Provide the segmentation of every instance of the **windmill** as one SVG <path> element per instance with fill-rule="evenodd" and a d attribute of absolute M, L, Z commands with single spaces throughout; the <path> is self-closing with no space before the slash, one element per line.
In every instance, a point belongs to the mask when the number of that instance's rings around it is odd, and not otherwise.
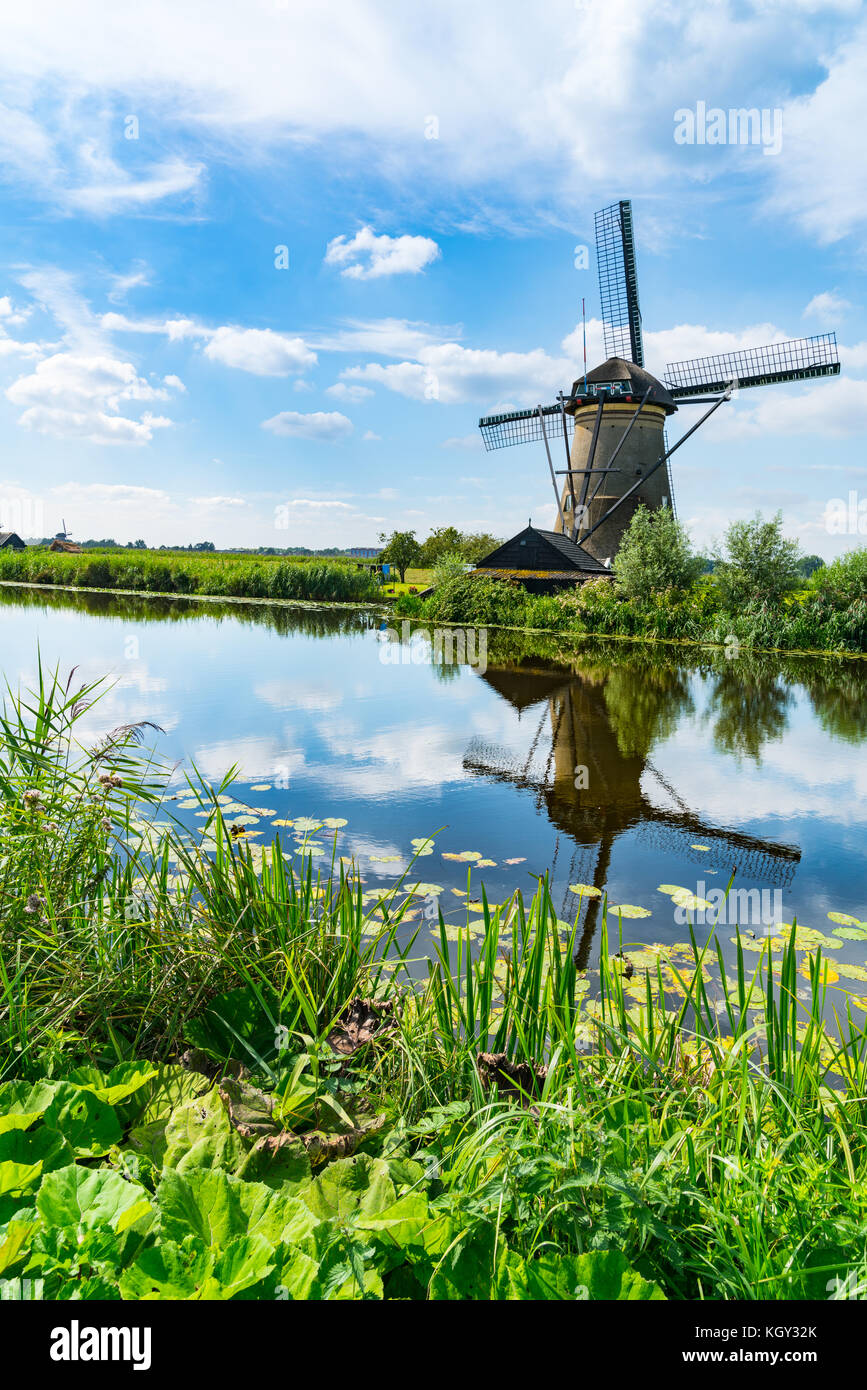
<path fill-rule="evenodd" d="M 624 199 L 595 214 L 597 261 L 606 362 L 587 372 L 574 381 L 569 396 L 560 391 L 556 403 L 481 418 L 479 425 L 487 451 L 540 439 L 544 442 L 557 508 L 554 531 L 563 533 L 604 563 L 611 563 L 638 505 L 675 507 L 669 459 L 737 389 L 837 375 L 841 372 L 834 332 L 669 364 L 662 383 L 645 369 L 631 202 Z M 665 425 L 680 404 L 706 404 L 708 408 L 671 448 L 666 442 Z M 566 455 L 566 469 L 554 470 L 550 441 L 561 433 Z"/>
<path fill-rule="evenodd" d="M 607 678 L 539 662 L 504 668 L 489 663 L 479 677 L 522 716 L 538 713 L 538 725 L 528 746 L 520 751 L 472 739 L 462 761 L 469 774 L 511 784 L 532 795 L 537 808 L 573 848 L 568 880 L 578 875 L 600 893 L 605 887 L 616 841 L 629 830 L 661 852 L 689 860 L 706 873 L 708 850 L 723 887 L 732 871 L 739 885 L 749 881 L 788 887 L 802 858 L 796 845 L 777 842 L 714 822 L 692 810 L 650 759 L 655 733 L 624 749 L 606 697 Z M 599 899 L 591 897 L 578 952 L 579 963 L 586 966 L 597 918 Z M 589 771 L 588 791 L 577 790 L 574 773 L 582 765 Z M 646 773 L 655 780 L 654 796 L 648 792 Z M 646 684 L 646 674 L 639 670 L 635 680 Z M 571 906 L 566 892 L 563 913 Z M 630 698 L 630 709 L 641 702 Z"/>

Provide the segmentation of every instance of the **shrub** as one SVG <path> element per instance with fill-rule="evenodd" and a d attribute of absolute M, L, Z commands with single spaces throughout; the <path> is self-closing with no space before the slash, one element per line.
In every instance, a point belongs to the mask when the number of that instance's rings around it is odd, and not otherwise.
<path fill-rule="evenodd" d="M 693 554 L 687 534 L 668 506 L 651 510 L 642 504 L 637 509 L 625 534 L 616 558 L 615 569 L 617 587 L 629 596 L 640 598 L 671 589 L 684 591 L 690 589 L 702 571 L 704 559 Z"/>
<path fill-rule="evenodd" d="M 714 572 L 724 607 L 736 614 L 743 606 L 752 602 L 779 604 L 786 594 L 797 587 L 801 578 L 799 567 L 801 555 L 798 543 L 783 536 L 781 512 L 766 523 L 758 512 L 752 521 L 738 521 L 731 524 L 726 532 L 724 553 L 717 547 L 714 551 L 715 568 Z"/>

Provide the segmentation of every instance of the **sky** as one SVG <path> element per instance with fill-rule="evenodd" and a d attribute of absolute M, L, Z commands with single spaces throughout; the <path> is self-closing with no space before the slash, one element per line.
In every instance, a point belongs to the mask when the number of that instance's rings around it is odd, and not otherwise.
<path fill-rule="evenodd" d="M 604 359 L 592 213 L 621 198 L 632 199 L 647 368 L 661 376 L 668 362 L 834 330 L 840 347 L 840 378 L 738 392 L 672 459 L 676 508 L 697 547 L 711 546 L 732 519 L 782 510 L 786 533 L 826 560 L 861 543 L 867 530 L 867 181 L 860 134 L 867 126 L 867 15 L 858 0 L 712 0 L 696 10 L 663 0 L 436 1 L 405 7 L 388 0 L 187 0 L 43 2 L 5 10 L 0 72 L 0 524 L 30 536 L 55 533 L 162 544 L 373 546 L 381 532 L 446 525 L 508 537 L 528 520 L 551 527 L 556 509 L 541 444 L 485 453 L 477 427 L 480 415 L 549 401 L 583 371 L 582 299 L 590 366 Z M 754 144 L 711 113 L 744 108 L 765 115 Z M 668 424 L 671 444 L 697 420 L 700 407 L 683 406 Z"/>

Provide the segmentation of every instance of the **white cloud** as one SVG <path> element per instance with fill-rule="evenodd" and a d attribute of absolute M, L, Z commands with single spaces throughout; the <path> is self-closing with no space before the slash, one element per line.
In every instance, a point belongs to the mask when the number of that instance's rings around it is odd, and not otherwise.
<path fill-rule="evenodd" d="M 136 268 L 125 274 L 115 273 L 110 276 L 112 287 L 108 294 L 109 300 L 114 303 L 122 302 L 131 289 L 147 286 L 150 282 L 145 264 L 139 261 Z"/>
<path fill-rule="evenodd" d="M 364 442 L 371 442 L 380 441 L 382 437 L 371 430 L 367 430 L 362 437 Z"/>
<path fill-rule="evenodd" d="M 10 297 L 8 295 L 0 297 L 0 319 L 4 319 L 7 324 L 18 325 L 24 323 L 32 311 L 30 309 L 22 310 L 15 308 L 12 304 Z"/>
<path fill-rule="evenodd" d="M 315 412 L 308 414 L 290 411 L 284 411 L 262 422 L 262 428 L 278 435 L 327 442 L 334 442 L 351 434 L 353 429 L 352 422 L 344 415 L 338 412 Z"/>
<path fill-rule="evenodd" d="M 205 356 L 224 365 L 262 376 L 282 376 L 303 371 L 316 363 L 316 354 L 310 351 L 301 338 L 288 336 L 268 329 L 243 329 L 224 326 L 213 331 L 204 350 Z"/>
<path fill-rule="evenodd" d="M 820 325 L 827 328 L 833 327 L 838 320 L 846 315 L 852 307 L 850 302 L 835 292 L 822 292 L 812 298 L 803 311 L 804 318 L 817 320 Z"/>
<path fill-rule="evenodd" d="M 246 501 L 243 497 L 229 496 L 218 496 L 207 497 L 193 497 L 189 500 L 197 505 L 213 508 L 228 508 L 242 507 L 246 505 Z"/>
<path fill-rule="evenodd" d="M 405 273 L 417 274 L 439 257 L 440 251 L 436 242 L 428 237 L 413 235 L 394 237 L 376 234 L 370 226 L 364 226 L 349 240 L 344 234 L 328 242 L 325 258 L 325 264 L 342 266 L 341 276 L 354 279 L 372 279 Z"/>
<path fill-rule="evenodd" d="M 867 431 L 867 381 L 841 377 L 806 384 L 794 395 L 781 386 L 773 389 L 741 392 L 733 412 L 726 415 L 721 410 L 715 418 L 719 421 L 714 432 L 714 438 L 727 439 L 755 436 L 812 436 L 841 438 Z"/>
<path fill-rule="evenodd" d="M 723 177 L 734 166 L 755 178 L 773 179 L 778 205 L 819 234 L 834 237 L 864 222 L 867 203 L 860 167 L 846 135 L 864 128 L 864 31 L 855 2 L 783 4 L 767 0 L 744 6 L 722 0 L 699 11 L 663 0 L 614 0 L 529 7 L 517 0 L 438 0 L 435 24 L 421 11 L 396 7 L 387 0 L 321 0 L 316 6 L 267 3 L 241 10 L 229 0 L 214 0 L 207 12 L 159 0 L 149 4 L 146 34 L 134 6 L 117 6 L 106 25 L 103 0 L 47 0 L 5 15 L 1 64 L 10 75 L 5 143 L 16 176 L 62 202 L 99 211 L 151 207 L 157 199 L 189 195 L 202 181 L 186 151 L 192 136 L 217 156 L 247 161 L 291 144 L 321 142 L 337 168 L 361 159 L 389 177 L 415 209 L 423 197 L 439 211 L 450 201 L 466 226 L 504 224 L 518 199 L 534 215 L 549 218 L 552 204 L 574 206 L 593 186 L 610 188 L 611 168 L 634 194 Z M 785 106 L 783 152 L 776 158 L 749 161 L 755 150 L 683 149 L 672 142 L 672 111 L 704 94 L 724 104 L 778 105 L 783 91 L 802 90 L 820 61 L 828 78 Z M 124 145 L 121 122 L 131 103 L 143 112 L 143 134 L 157 132 L 159 156 L 144 168 Z M 117 132 L 111 153 L 102 149 L 109 111 Z"/>
<path fill-rule="evenodd" d="M 422 322 L 388 317 L 376 320 L 347 320 L 339 330 L 310 336 L 311 345 L 324 351 L 368 353 L 372 355 L 396 358 L 416 356 L 424 347 L 460 338 L 461 334 L 460 326 L 438 327 Z"/>
<path fill-rule="evenodd" d="M 25 407 L 18 423 L 26 428 L 54 436 L 80 438 L 103 444 L 142 444 L 152 439 L 154 429 L 170 426 L 171 420 L 146 412 L 135 420 L 120 414 L 121 407 L 132 402 L 147 402 L 167 399 L 169 394 L 165 387 L 154 386 L 138 375 L 133 365 L 107 356 L 90 356 L 74 353 L 57 353 L 38 363 L 32 373 L 18 378 L 6 391 L 7 398 L 15 405 Z"/>
<path fill-rule="evenodd" d="M 552 358 L 541 348 L 525 352 L 500 352 L 490 349 L 469 349 L 455 342 L 421 348 L 418 361 L 383 365 L 376 362 L 349 368 L 340 374 L 345 379 L 380 384 L 397 393 L 416 400 L 438 401 L 444 404 L 468 401 L 495 402 L 507 393 L 525 405 L 548 400 L 558 390 L 571 383 L 573 366 L 566 358 Z"/>
<path fill-rule="evenodd" d="M 359 385 L 349 385 L 344 382 L 337 382 L 325 390 L 327 394 L 344 401 L 356 403 L 368 398 L 374 394 L 370 389 Z"/>
<path fill-rule="evenodd" d="M 51 493 L 57 498 L 86 504 L 107 503 L 139 507 L 144 504 L 167 503 L 171 500 L 168 494 L 163 490 L 127 484 L 85 483 L 70 482 L 52 488 Z"/>
<path fill-rule="evenodd" d="M 151 204 L 176 195 L 190 193 L 197 189 L 204 172 L 203 164 L 189 164 L 176 158 L 153 166 L 145 177 L 133 178 L 112 161 L 106 160 L 100 172 L 104 175 L 99 181 L 68 189 L 62 199 L 69 208 L 99 216 L 145 208 Z"/>
<path fill-rule="evenodd" d="M 339 500 L 325 499 L 293 498 L 288 505 L 293 508 L 302 508 L 313 511 L 322 510 L 328 511 L 335 508 L 345 511 L 355 511 L 356 509 L 349 504 Z"/>
<path fill-rule="evenodd" d="M 775 177 L 770 211 L 787 213 L 795 217 L 804 230 L 824 246 L 863 228 L 867 216 L 867 186 L 863 174 L 863 162 L 852 148 L 853 135 L 867 125 L 867 85 L 863 79 L 867 65 L 867 25 L 863 24 L 833 55 L 817 54 L 828 73 L 815 90 L 792 100 L 783 109 L 783 123 L 785 159 L 770 162 Z"/>

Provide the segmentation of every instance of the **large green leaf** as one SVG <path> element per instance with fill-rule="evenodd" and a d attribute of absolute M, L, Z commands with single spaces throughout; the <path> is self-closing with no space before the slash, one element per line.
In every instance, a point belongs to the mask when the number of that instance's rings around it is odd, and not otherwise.
<path fill-rule="evenodd" d="M 44 1114 L 44 1124 L 56 1130 L 72 1145 L 77 1157 L 93 1157 L 104 1156 L 112 1146 L 120 1141 L 122 1134 L 120 1125 L 113 1109 L 92 1092 L 64 1082 L 60 1084 L 54 1097 Z"/>
<path fill-rule="evenodd" d="M 35 1190 L 41 1180 L 43 1173 L 62 1167 L 73 1162 L 74 1157 L 72 1148 L 58 1131 L 41 1126 L 33 1131 L 15 1129 L 0 1134 L 0 1194 L 23 1194 Z"/>
<path fill-rule="evenodd" d="M 91 1091 L 101 1100 L 112 1107 L 126 1101 L 150 1082 L 158 1077 L 158 1069 L 153 1063 L 133 1060 L 118 1064 L 106 1074 L 91 1066 L 76 1068 L 66 1079 L 71 1083 Z"/>
<path fill-rule="evenodd" d="M 62 1228 L 67 1227 L 90 1229 L 107 1226 L 119 1234 L 151 1209 L 151 1201 L 145 1189 L 124 1179 L 109 1169 L 88 1169 L 74 1164 L 47 1174 L 43 1179 L 36 1200 L 36 1208 L 46 1226 Z"/>
<path fill-rule="evenodd" d="M 140 1125 L 148 1125 L 161 1120 L 166 1122 L 176 1108 L 187 1101 L 211 1089 L 213 1082 L 200 1072 L 193 1071 L 175 1064 L 160 1066 L 157 1076 L 139 1094 L 147 1099 L 136 1119 Z"/>
<path fill-rule="evenodd" d="M 34 1084 L 21 1080 L 0 1084 L 0 1133 L 13 1129 L 26 1129 L 44 1113 L 53 1100 L 60 1085 L 59 1082 L 39 1081 Z"/>
<path fill-rule="evenodd" d="M 22 1219 L 12 1219 L 7 1224 L 0 1240 L 0 1276 L 4 1276 L 6 1271 L 12 1268 L 20 1260 L 26 1258 L 31 1237 L 38 1228 L 39 1222 Z"/>
<path fill-rule="evenodd" d="M 163 1237 L 181 1242 L 191 1232 L 207 1246 L 223 1250 L 236 1235 L 260 1234 L 275 1246 L 281 1240 L 288 1225 L 301 1218 L 301 1232 L 312 1227 L 308 1211 L 303 1202 L 259 1183 L 243 1181 L 218 1170 L 191 1169 L 182 1174 L 172 1170 L 166 1170 L 157 1190 L 160 1231 Z"/>
<path fill-rule="evenodd" d="M 174 1110 L 165 1128 L 166 1147 L 162 1157 L 163 1166 L 183 1172 L 195 1168 L 222 1168 L 233 1171 L 244 1156 L 245 1148 L 243 1141 L 231 1125 L 217 1086 L 213 1087 L 208 1093 L 188 1101 Z"/>
<path fill-rule="evenodd" d="M 148 1301 L 159 1299 L 186 1300 L 229 1300 L 259 1286 L 275 1268 L 273 1246 L 262 1235 L 236 1236 L 220 1253 L 208 1247 L 196 1236 L 187 1236 L 181 1244 L 168 1240 L 144 1250 L 120 1278 L 120 1290 L 124 1299 Z"/>
<path fill-rule="evenodd" d="M 580 1301 L 631 1301 L 664 1300 L 665 1296 L 657 1284 L 649 1282 L 630 1266 L 622 1252 L 615 1250 L 592 1251 L 581 1255 L 563 1255 L 543 1254 L 528 1261 L 504 1248 L 498 1261 L 497 1282 L 497 1296 L 502 1299 L 545 1301 L 555 1300 Z"/>
<path fill-rule="evenodd" d="M 397 1194 L 387 1161 L 360 1154 L 330 1163 L 302 1194 L 311 1211 L 322 1220 L 342 1222 L 355 1212 L 370 1215 L 383 1211 L 395 1201 Z"/>

